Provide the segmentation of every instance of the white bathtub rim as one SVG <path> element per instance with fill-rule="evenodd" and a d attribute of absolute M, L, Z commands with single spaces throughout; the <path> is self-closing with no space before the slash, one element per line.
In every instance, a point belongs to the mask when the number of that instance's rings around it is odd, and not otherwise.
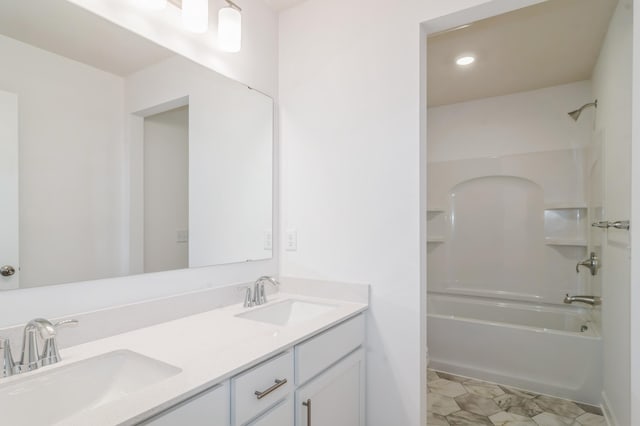
<path fill-rule="evenodd" d="M 488 325 L 500 327 L 505 327 L 535 332 L 538 333 L 552 334 L 576 337 L 595 340 L 601 340 L 601 336 L 594 322 L 588 321 L 590 324 L 589 332 L 576 332 L 544 328 L 540 327 L 526 326 L 502 322 L 482 320 L 451 315 L 435 314 L 428 314 L 426 318 L 435 318 L 459 321 L 469 323 Z"/>
<path fill-rule="evenodd" d="M 552 299 L 547 296 L 494 290 L 488 290 L 459 287 L 440 287 L 436 284 L 430 284 L 432 289 L 427 293 L 446 296 L 472 298 L 495 300 L 502 300 L 508 303 L 513 302 L 519 303 L 542 304 L 546 306 L 567 307 L 563 302 L 564 296 L 560 299 L 555 296 Z M 573 308 L 589 308 L 583 307 L 573 306 Z M 566 290 L 566 292 L 571 290 Z"/>
<path fill-rule="evenodd" d="M 546 303 L 539 301 L 513 300 L 503 299 L 496 297 L 491 297 L 463 294 L 453 294 L 434 291 L 427 292 L 427 303 L 430 299 L 434 302 L 439 299 L 450 301 L 488 306 L 496 306 L 536 312 L 569 313 L 576 315 L 583 315 L 589 317 L 593 308 L 561 304 Z"/>

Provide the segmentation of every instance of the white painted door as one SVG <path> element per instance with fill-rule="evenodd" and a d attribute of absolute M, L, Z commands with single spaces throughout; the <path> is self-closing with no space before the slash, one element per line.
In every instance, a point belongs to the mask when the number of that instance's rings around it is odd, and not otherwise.
<path fill-rule="evenodd" d="M 630 234 L 628 230 L 611 227 L 592 231 L 601 234 L 601 265 L 597 282 L 601 283 L 602 300 L 603 372 L 603 402 L 613 424 L 622 425 L 631 424 L 630 376 L 631 370 L 630 347 L 630 289 L 631 255 Z M 602 173 L 604 178 L 603 209 L 599 219 L 610 222 L 630 220 L 631 150 L 629 130 L 620 126 L 599 129 L 602 143 Z M 597 113 L 603 115 L 613 112 L 601 108 Z"/>
<path fill-rule="evenodd" d="M 11 268 L 16 272 L 12 275 L 0 275 L 0 290 L 15 289 L 19 287 L 19 238 L 18 217 L 19 210 L 18 185 L 18 98 L 16 94 L 0 91 L 0 267 L 7 269 Z"/>
<path fill-rule="evenodd" d="M 360 349 L 355 352 L 313 380 L 296 391 L 296 426 L 365 426 L 364 403 L 364 351 Z"/>
<path fill-rule="evenodd" d="M 602 323 L 604 372 L 603 379 L 603 396 L 605 404 L 619 425 L 630 424 L 631 403 L 630 398 L 630 275 L 630 233 L 626 230 L 609 228 L 603 231 L 601 281 L 602 279 Z M 603 218 L 608 221 L 630 220 L 630 186 L 631 182 L 630 135 L 612 131 L 605 131 L 604 144 L 604 205 Z"/>

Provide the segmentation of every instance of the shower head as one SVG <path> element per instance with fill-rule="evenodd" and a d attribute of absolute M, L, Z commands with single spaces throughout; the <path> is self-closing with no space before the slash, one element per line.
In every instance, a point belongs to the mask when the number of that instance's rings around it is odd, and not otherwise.
<path fill-rule="evenodd" d="M 589 103 L 588 103 L 584 105 L 578 109 L 570 112 L 567 114 L 575 121 L 577 121 L 583 110 L 588 107 L 592 106 L 596 108 L 597 108 L 597 100 L 593 101 L 595 102 Z"/>

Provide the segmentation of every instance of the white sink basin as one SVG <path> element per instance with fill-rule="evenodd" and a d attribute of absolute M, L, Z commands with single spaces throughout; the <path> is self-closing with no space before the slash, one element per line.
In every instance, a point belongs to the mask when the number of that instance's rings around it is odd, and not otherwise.
<path fill-rule="evenodd" d="M 83 411 L 112 402 L 179 373 L 181 369 L 130 351 L 123 350 L 112 352 L 58 368 L 52 367 L 37 372 L 22 379 L 13 380 L 8 383 L 0 384 L 0 423 L 15 426 L 23 425 L 27 426 L 50 425 Z"/>
<path fill-rule="evenodd" d="M 274 304 L 236 315 L 238 317 L 261 322 L 284 326 L 295 324 L 315 318 L 336 308 L 335 306 L 331 305 L 315 303 L 297 300 L 286 300 Z"/>

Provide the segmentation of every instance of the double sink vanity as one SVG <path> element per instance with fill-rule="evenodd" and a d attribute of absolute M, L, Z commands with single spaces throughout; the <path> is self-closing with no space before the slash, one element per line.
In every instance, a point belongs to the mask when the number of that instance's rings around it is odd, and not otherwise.
<path fill-rule="evenodd" d="M 0 53 L 9 59 L 0 70 L 0 165 L 3 171 L 0 193 L 4 204 L 0 225 L 0 358 L 4 364 L 0 380 L 0 423 L 15 426 L 88 425 L 364 426 L 364 312 L 368 306 L 368 286 L 286 279 L 275 294 L 271 285 L 224 284 L 278 271 L 279 265 L 273 254 L 278 245 L 274 213 L 274 100 L 259 90 L 228 78 L 112 22 L 117 10 L 155 31 L 159 22 L 179 28 L 178 2 L 170 2 L 165 11 L 149 12 L 137 1 L 82 2 L 62 0 L 25 0 L 0 3 Z M 56 325 L 74 325 L 78 327 L 57 331 Z M 109 3 L 105 11 L 91 6 Z M 187 52 L 194 38 L 185 38 Z M 19 357 L 21 338 L 27 342 Z M 262 90 L 278 92 L 275 85 Z"/>
<path fill-rule="evenodd" d="M 259 306 L 246 307 L 239 303 L 74 346 L 60 349 L 61 360 L 54 365 L 0 379 L 0 410 L 4 420 L 13 425 L 166 425 L 263 426 L 364 425 L 364 356 L 366 296 L 359 300 L 322 297 L 279 291 Z"/>

